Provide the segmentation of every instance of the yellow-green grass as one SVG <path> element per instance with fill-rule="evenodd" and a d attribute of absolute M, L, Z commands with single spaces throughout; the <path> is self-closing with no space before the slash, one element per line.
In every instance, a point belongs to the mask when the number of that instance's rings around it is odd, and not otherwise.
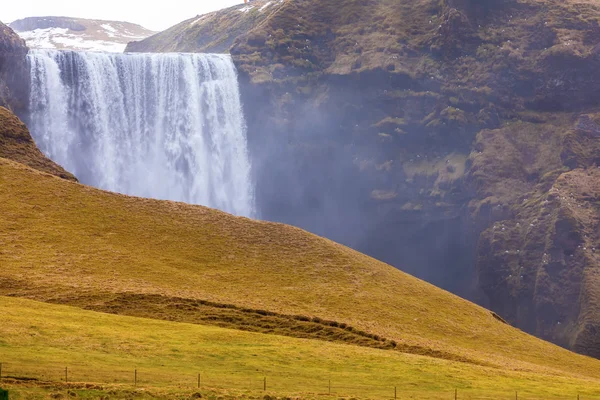
<path fill-rule="evenodd" d="M 167 297 L 197 299 L 277 312 L 288 315 L 306 315 L 346 323 L 358 329 L 380 335 L 399 344 L 431 349 L 431 354 L 448 353 L 483 364 L 501 367 L 505 370 L 533 371 L 561 376 L 600 378 L 600 362 L 570 352 L 525 334 L 499 321 L 486 310 L 357 252 L 293 227 L 235 217 L 203 207 L 129 197 L 105 192 L 54 177 L 7 160 L 0 161 L 0 294 L 26 297 L 58 303 L 69 303 L 75 298 L 90 303 L 77 305 L 93 308 L 96 296 L 108 293 L 160 294 Z"/>
<path fill-rule="evenodd" d="M 2 320 L 0 327 L 0 357 L 4 376 L 36 378 L 47 382 L 64 380 L 64 367 L 68 368 L 70 382 L 94 383 L 105 389 L 79 390 L 81 397 L 84 393 L 101 395 L 105 392 L 132 390 L 135 368 L 138 375 L 138 386 L 151 394 L 165 397 L 188 396 L 197 391 L 197 374 L 201 373 L 202 387 L 210 392 L 235 396 L 263 396 L 263 378 L 267 377 L 267 393 L 279 396 L 318 397 L 328 394 L 330 379 L 333 395 L 366 398 L 392 398 L 396 386 L 399 398 L 448 399 L 457 388 L 463 398 L 512 398 L 516 390 L 526 399 L 575 398 L 578 393 L 587 399 L 600 394 L 600 380 L 549 375 L 527 372 L 502 370 L 463 363 L 361 347 L 231 330 L 214 327 L 104 314 L 66 306 L 52 305 L 24 299 L 0 297 Z M 11 383 L 7 385 L 15 394 L 12 398 L 31 398 L 35 394 L 42 396 L 54 390 L 51 385 L 40 390 L 41 383 L 31 382 L 27 385 Z M 82 386 L 75 383 L 72 390 L 76 392 Z M 10 378 L 4 382 L 15 382 Z"/>

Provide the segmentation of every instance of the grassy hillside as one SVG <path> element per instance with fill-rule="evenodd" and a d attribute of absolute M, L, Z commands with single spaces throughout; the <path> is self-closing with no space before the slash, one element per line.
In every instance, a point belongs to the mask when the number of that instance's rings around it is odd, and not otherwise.
<path fill-rule="evenodd" d="M 164 31 L 143 40 L 129 43 L 125 52 L 198 52 L 227 53 L 235 40 L 260 24 L 270 15 L 281 7 L 282 0 L 257 0 L 250 4 L 242 4 L 222 10 L 200 15 L 180 23 Z"/>
<path fill-rule="evenodd" d="M 260 398 L 264 397 L 263 378 L 267 378 L 267 395 L 308 398 L 328 397 L 330 379 L 332 395 L 337 397 L 392 398 L 396 386 L 399 398 L 448 399 L 457 388 L 461 398 L 512 398 L 517 390 L 521 397 L 529 399 L 576 398 L 577 393 L 590 400 L 600 392 L 600 380 L 557 376 L 529 372 L 502 370 L 424 357 L 337 344 L 236 331 L 219 328 L 110 315 L 19 299 L 0 297 L 3 321 L 0 325 L 0 358 L 3 362 L 4 386 L 11 390 L 11 399 L 57 398 L 61 396 L 87 398 L 156 398 L 189 398 L 199 392 L 209 398 Z M 134 368 L 138 370 L 138 388 L 133 388 Z M 64 367 L 68 368 L 70 385 L 64 384 Z M 36 378 L 42 381 L 24 382 L 13 377 Z M 201 390 L 197 388 L 197 373 L 201 373 Z M 45 383 L 62 379 L 63 383 Z M 88 382 L 87 386 L 77 382 Z"/>
<path fill-rule="evenodd" d="M 437 358 L 460 359 L 472 364 L 561 375 L 600 378 L 599 361 L 574 354 L 525 334 L 498 320 L 488 311 L 345 247 L 289 226 L 239 218 L 203 207 L 135 198 L 100 191 L 45 174 L 7 160 L 0 160 L 0 294 L 25 297 L 56 303 L 73 304 L 85 308 L 113 311 L 143 307 L 132 294 L 147 296 L 159 295 L 178 304 L 178 299 L 199 300 L 257 310 L 265 310 L 289 316 L 315 317 L 350 325 L 357 330 L 395 341 L 399 349 L 389 349 L 391 355 L 413 346 Z M 197 322 L 183 312 L 164 313 L 145 310 L 147 317 Z"/>

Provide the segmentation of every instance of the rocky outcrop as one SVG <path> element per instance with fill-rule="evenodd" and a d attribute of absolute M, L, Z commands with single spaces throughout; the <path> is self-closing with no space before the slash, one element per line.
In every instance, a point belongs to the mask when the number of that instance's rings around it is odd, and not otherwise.
<path fill-rule="evenodd" d="M 6 108 L 0 107 L 0 158 L 6 158 L 26 165 L 30 167 L 50 174 L 55 175 L 67 180 L 78 181 L 74 176 L 52 161 L 44 156 L 37 147 L 24 123 Z"/>
<path fill-rule="evenodd" d="M 326 0 L 318 2 L 285 2 L 281 10 L 235 44 L 231 51 L 242 77 L 251 146 L 257 178 L 257 198 L 263 217 L 292 223 L 347 244 L 465 297 L 475 298 L 479 292 L 473 276 L 478 234 L 471 224 L 467 205 L 476 194 L 467 182 L 468 158 L 472 141 L 478 131 L 499 126 L 502 112 L 490 87 L 452 84 L 456 72 L 447 68 L 446 54 L 430 50 L 440 34 L 454 35 L 455 30 L 441 27 L 448 10 L 435 2 L 410 3 L 393 1 L 366 2 L 350 1 L 339 7 L 339 2 Z M 447 38 L 446 43 L 464 40 L 463 30 L 457 29 L 460 39 Z"/>
<path fill-rule="evenodd" d="M 0 22 L 0 106 L 8 107 L 18 112 L 23 112 L 26 108 L 28 104 L 29 82 L 29 73 L 26 59 L 26 55 L 28 51 L 24 41 L 10 28 Z"/>
<path fill-rule="evenodd" d="M 599 144 L 589 140 L 597 135 L 598 128 L 594 116 L 583 115 L 573 121 L 569 118 L 507 127 L 496 132 L 487 132 L 479 135 L 473 159 L 472 174 L 486 192 L 479 197 L 490 196 L 476 205 L 479 219 L 485 217 L 490 225 L 481 235 L 478 252 L 478 269 L 481 287 L 488 297 L 491 307 L 517 325 L 546 339 L 595 357 L 600 357 L 599 340 L 593 333 L 598 325 L 600 309 L 595 301 L 599 291 L 597 282 L 600 260 L 595 253 L 599 248 L 600 193 Z M 508 157 L 499 156 L 498 151 L 507 151 Z"/>
<path fill-rule="evenodd" d="M 315 1 L 286 1 L 279 12 L 236 42 L 231 51 L 242 77 L 251 143 L 258 183 L 257 196 L 264 217 L 296 224 L 345 243 L 391 263 L 415 275 L 492 308 L 516 326 L 570 348 L 597 356 L 598 347 L 594 279 L 598 261 L 583 254 L 595 245 L 583 242 L 587 231 L 594 232 L 595 215 L 599 215 L 590 199 L 598 156 L 595 119 L 588 111 L 599 106 L 596 50 L 598 27 L 586 16 L 597 15 L 600 7 L 587 3 L 550 1 L 542 4 L 526 1 L 463 1 L 372 1 Z M 589 215 L 584 217 L 551 193 L 565 191 L 569 181 L 587 181 L 587 192 L 568 190 Z"/>

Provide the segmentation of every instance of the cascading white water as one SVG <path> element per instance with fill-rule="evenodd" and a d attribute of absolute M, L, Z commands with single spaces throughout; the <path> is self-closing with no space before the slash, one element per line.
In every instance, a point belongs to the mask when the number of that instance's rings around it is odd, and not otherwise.
<path fill-rule="evenodd" d="M 30 51 L 31 79 L 30 127 L 38 146 L 51 158 L 73 173 L 84 183 L 101 188 L 126 194 L 205 205 L 238 215 L 254 216 L 254 200 L 246 138 L 246 130 L 241 105 L 236 71 L 230 56 L 210 54 L 126 54 L 67 52 L 51 50 Z"/>

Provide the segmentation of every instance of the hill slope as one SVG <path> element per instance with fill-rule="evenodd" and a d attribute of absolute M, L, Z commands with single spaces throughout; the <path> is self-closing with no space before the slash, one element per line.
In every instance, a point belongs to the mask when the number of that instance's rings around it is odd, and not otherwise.
<path fill-rule="evenodd" d="M 257 0 L 247 5 L 243 4 L 226 9 L 194 17 L 143 40 L 129 43 L 126 49 L 127 52 L 190 52 L 221 53 L 228 52 L 235 39 L 242 35 L 247 33 L 262 22 L 270 15 L 280 8 L 284 0 Z"/>
<path fill-rule="evenodd" d="M 98 20 L 62 17 L 31 17 L 12 22 L 10 26 L 25 40 L 30 48 L 55 49 L 82 51 L 97 51 L 122 52 L 130 41 L 143 39 L 155 33 L 139 25 L 127 22 Z"/>
<path fill-rule="evenodd" d="M 600 380 L 581 377 L 561 377 L 533 372 L 508 371 L 430 358 L 309 340 L 294 339 L 218 328 L 96 313 L 68 307 L 44 304 L 28 300 L 0 297 L 0 307 L 3 311 L 0 327 L 0 357 L 3 361 L 3 387 L 10 389 L 12 398 L 21 399 L 55 398 L 77 396 L 81 398 L 159 398 L 182 399 L 197 398 L 200 391 L 207 398 L 264 398 L 263 379 L 267 377 L 267 394 L 296 398 L 391 398 L 396 386 L 398 398 L 448 399 L 457 388 L 461 398 L 512 398 L 515 391 L 527 399 L 553 399 L 575 398 L 578 393 L 587 400 L 600 393 Z M 64 371 L 64 367 L 68 367 L 69 384 L 54 383 Z M 134 368 L 138 371 L 138 389 L 131 388 Z M 32 378 L 42 380 L 28 382 L 10 377 Z M 197 373 L 201 373 L 201 390 L 197 389 Z"/>
<path fill-rule="evenodd" d="M 115 295 L 159 295 L 169 299 L 189 299 L 275 312 L 287 315 L 301 315 L 335 321 L 397 342 L 399 349 L 417 347 L 436 357 L 462 360 L 468 363 L 562 375 L 600 377 L 598 361 L 574 354 L 521 332 L 498 320 L 488 311 L 350 249 L 289 226 L 239 218 L 198 206 L 141 199 L 104 192 L 50 176 L 2 158 L 0 167 L 0 294 L 24 297 L 94 309 L 108 302 L 117 303 L 115 310 L 138 307 L 136 297 Z M 169 316 L 158 312 L 145 317 L 165 318 Z"/>

